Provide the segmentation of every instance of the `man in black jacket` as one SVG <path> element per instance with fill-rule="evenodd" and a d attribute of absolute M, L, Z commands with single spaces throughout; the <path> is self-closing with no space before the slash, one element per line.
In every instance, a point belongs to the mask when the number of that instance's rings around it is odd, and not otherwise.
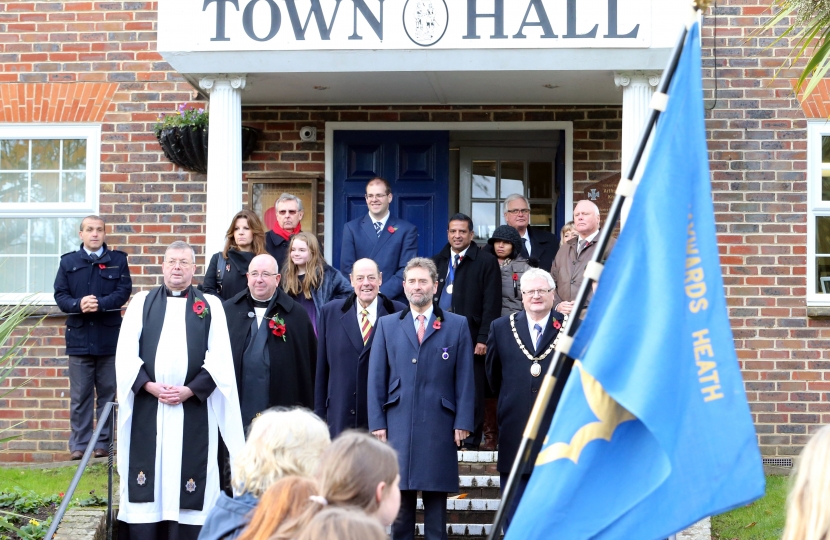
<path fill-rule="evenodd" d="M 56 304 L 67 315 L 65 339 L 70 383 L 70 419 L 71 433 L 69 443 L 72 460 L 80 460 L 93 432 L 93 404 L 97 392 L 97 413 L 99 418 L 105 404 L 115 400 L 116 388 L 115 355 L 121 322 L 121 307 L 130 297 L 132 285 L 126 254 L 120 251 L 110 250 L 105 243 L 105 224 L 102 218 L 93 215 L 82 219 L 79 234 L 82 244 L 80 249 L 63 255 L 54 284 Z M 108 430 L 104 430 L 95 446 L 94 457 L 106 456 L 109 443 Z"/>
<path fill-rule="evenodd" d="M 275 203 L 276 222 L 273 227 L 266 235 L 266 250 L 277 262 L 280 267 L 284 267 L 287 263 L 286 259 L 289 241 L 291 237 L 301 231 L 301 225 L 304 215 L 304 210 L 302 200 L 294 195 L 283 192 Z"/>
<path fill-rule="evenodd" d="M 530 219 L 530 206 L 526 198 L 519 194 L 511 194 L 504 200 L 504 216 L 506 224 L 515 228 L 522 238 L 522 245 L 521 254 L 530 261 L 531 265 L 550 272 L 555 257 L 559 247 L 559 241 L 556 235 L 542 229 L 529 227 Z"/>
<path fill-rule="evenodd" d="M 486 341 L 491 322 L 501 315 L 501 277 L 497 259 L 492 255 L 481 250 L 473 241 L 473 223 L 471 217 L 458 213 L 450 218 L 448 229 L 448 244 L 433 258 L 438 270 L 439 281 L 435 303 L 442 309 L 466 317 L 474 349 L 474 371 L 476 387 L 475 432 L 465 441 L 465 447 L 477 449 L 481 441 L 484 412 L 485 391 L 487 384 L 485 370 Z"/>

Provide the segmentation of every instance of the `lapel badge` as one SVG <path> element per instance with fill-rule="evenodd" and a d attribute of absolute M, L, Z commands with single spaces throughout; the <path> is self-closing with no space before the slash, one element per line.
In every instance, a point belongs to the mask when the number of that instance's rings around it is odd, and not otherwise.
<path fill-rule="evenodd" d="M 247 314 L 248 318 L 253 318 L 255 317 L 255 313 L 253 312 L 248 312 Z"/>
<path fill-rule="evenodd" d="M 137 484 L 140 486 L 144 486 L 146 483 L 146 477 L 142 470 L 140 471 L 137 477 Z"/>
<path fill-rule="evenodd" d="M 443 360 L 447 360 L 449 359 L 448 348 L 442 348 L 443 351 L 441 356 Z"/>
<path fill-rule="evenodd" d="M 191 493 L 195 492 L 196 488 L 196 484 L 192 478 L 186 483 L 185 487 L 187 492 Z"/>

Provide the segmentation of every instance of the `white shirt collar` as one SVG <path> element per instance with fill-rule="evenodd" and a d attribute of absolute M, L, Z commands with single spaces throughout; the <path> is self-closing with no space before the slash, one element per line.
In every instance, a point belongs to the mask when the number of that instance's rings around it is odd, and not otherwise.
<path fill-rule="evenodd" d="M 358 323 L 359 328 L 362 323 L 362 319 L 361 310 L 366 309 L 368 312 L 368 317 L 371 325 L 374 327 L 377 319 L 378 298 L 376 296 L 372 303 L 368 307 L 364 308 L 360 304 L 358 299 L 355 299 L 355 305 Z"/>
<path fill-rule="evenodd" d="M 391 214 L 391 212 L 387 211 L 387 213 L 383 218 L 378 221 L 380 221 L 381 225 L 381 230 L 383 230 L 386 226 L 386 224 Z M 376 219 L 370 214 L 369 215 L 370 221 L 371 221 L 373 225 L 379 220 L 374 220 Z"/>
<path fill-rule="evenodd" d="M 95 253 L 99 258 L 103 253 L 104 249 L 103 245 L 97 250 L 93 252 L 89 250 L 83 245 L 82 249 L 89 255 L 93 253 Z"/>
<path fill-rule="evenodd" d="M 467 252 L 470 246 L 469 246 L 463 250 L 459 253 L 457 253 L 451 249 L 450 252 L 450 265 L 454 259 L 456 255 L 459 255 L 461 259 L 466 256 L 466 252 Z"/>
<path fill-rule="evenodd" d="M 599 233 L 599 229 L 593 233 L 586 238 L 586 242 L 590 242 L 594 240 L 597 236 Z M 580 238 L 577 243 L 579 243 Z"/>
<path fill-rule="evenodd" d="M 547 325 L 550 319 L 550 312 L 546 315 L 544 319 L 540 321 L 533 321 L 529 312 L 526 311 L 528 328 L 531 338 L 535 345 L 536 337 L 534 327 L 537 324 L 541 326 L 542 330 L 542 334 L 544 334 Z"/>
<path fill-rule="evenodd" d="M 425 325 L 427 325 L 434 311 L 434 307 L 431 303 L 430 305 L 423 314 L 425 317 Z M 417 331 L 419 324 L 417 317 L 419 315 L 416 311 L 411 311 L 411 315 L 412 315 L 416 331 Z"/>

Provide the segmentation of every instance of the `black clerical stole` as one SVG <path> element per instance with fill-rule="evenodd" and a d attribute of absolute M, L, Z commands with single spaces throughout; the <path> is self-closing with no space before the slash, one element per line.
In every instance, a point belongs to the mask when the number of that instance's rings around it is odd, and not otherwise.
<path fill-rule="evenodd" d="M 184 411 L 181 465 L 180 494 L 180 509 L 203 510 L 207 471 L 209 440 L 208 403 L 192 397 L 182 404 Z M 158 399 L 142 388 L 135 396 L 131 432 L 130 456 L 128 493 L 130 502 L 154 502 L 154 486 L 156 478 L 157 417 Z M 207 305 L 207 301 L 197 289 L 190 287 L 187 291 L 185 317 L 188 363 L 185 385 L 189 384 L 202 369 L 207 350 L 211 318 L 209 311 L 201 317 L 193 310 L 194 302 L 200 301 Z M 151 291 L 146 297 L 143 312 L 143 327 L 139 342 L 139 355 L 150 378 L 155 381 L 156 354 L 166 314 L 167 290 L 162 286 Z"/>

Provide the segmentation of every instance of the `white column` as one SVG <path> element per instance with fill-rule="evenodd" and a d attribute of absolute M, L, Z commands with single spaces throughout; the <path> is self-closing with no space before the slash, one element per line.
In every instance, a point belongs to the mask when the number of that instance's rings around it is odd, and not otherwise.
<path fill-rule="evenodd" d="M 199 86 L 209 94 L 209 135 L 206 210 L 206 230 L 205 265 L 213 253 L 223 250 L 224 244 L 224 236 L 232 218 L 242 207 L 242 160 L 241 137 L 241 93 L 247 84 L 244 76 L 226 76 L 206 77 L 199 81 Z"/>
<path fill-rule="evenodd" d="M 621 158 L 622 176 L 626 175 L 638 146 L 642 132 L 651 113 L 650 102 L 660 80 L 661 72 L 657 71 L 631 71 L 615 73 L 615 83 L 617 87 L 621 87 L 623 92 L 623 106 Z M 624 226 L 633 199 L 629 198 L 623 206 L 621 219 Z M 649 147 L 646 147 L 638 172 L 633 180 L 638 182 L 647 158 Z"/>

